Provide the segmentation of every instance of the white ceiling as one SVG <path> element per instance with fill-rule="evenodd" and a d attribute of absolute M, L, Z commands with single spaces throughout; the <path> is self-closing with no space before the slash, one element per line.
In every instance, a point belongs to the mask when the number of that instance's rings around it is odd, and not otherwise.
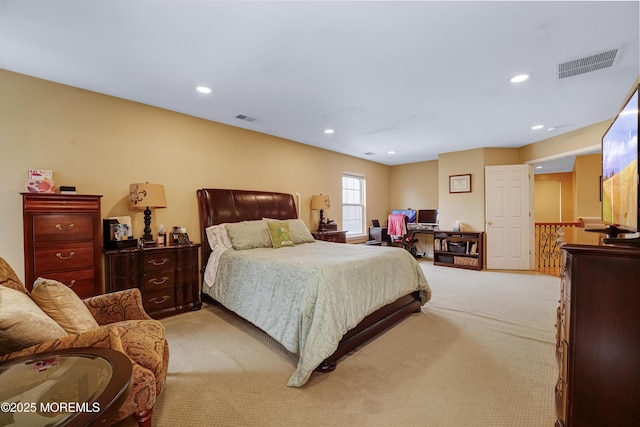
<path fill-rule="evenodd" d="M 389 165 L 437 159 L 439 153 L 482 147 L 519 147 L 614 117 L 640 73 L 639 57 L 640 17 L 638 1 L 499 2 L 301 1 L 238 1 L 0 0 L 0 68 L 269 134 Z M 613 49 L 622 49 L 613 67 L 558 80 L 557 64 Z M 530 72 L 531 78 L 518 86 L 509 82 L 510 76 Z M 200 84 L 212 87 L 213 93 L 204 96 L 193 89 Z M 252 123 L 235 118 L 240 114 L 256 118 Z M 534 124 L 545 124 L 545 129 L 531 131 Z M 336 130 L 331 136 L 322 133 L 327 127 Z"/>

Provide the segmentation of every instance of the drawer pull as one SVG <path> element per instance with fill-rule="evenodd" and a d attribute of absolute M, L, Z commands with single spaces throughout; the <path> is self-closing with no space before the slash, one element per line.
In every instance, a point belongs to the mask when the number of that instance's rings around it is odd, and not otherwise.
<path fill-rule="evenodd" d="M 148 261 L 149 264 L 152 264 L 156 266 L 162 265 L 170 261 L 168 258 L 163 258 L 160 260 L 153 259 Z"/>
<path fill-rule="evenodd" d="M 72 223 L 68 225 L 67 228 L 62 228 L 61 224 L 56 224 L 55 228 L 61 231 L 71 231 L 74 227 L 75 225 Z"/>
<path fill-rule="evenodd" d="M 168 281 L 170 277 L 164 276 L 160 279 L 150 279 L 148 282 L 155 285 L 159 285 L 164 283 Z"/>
<path fill-rule="evenodd" d="M 149 299 L 149 302 L 152 302 L 156 304 L 161 304 L 168 300 L 169 298 L 170 297 L 166 295 L 160 299 L 154 298 L 156 297 Z"/>
<path fill-rule="evenodd" d="M 63 254 L 59 253 L 56 253 L 56 255 L 59 259 L 63 260 L 67 260 L 72 258 L 75 254 L 76 253 L 72 251 L 72 253 L 71 251 L 67 257 L 61 255 Z"/>

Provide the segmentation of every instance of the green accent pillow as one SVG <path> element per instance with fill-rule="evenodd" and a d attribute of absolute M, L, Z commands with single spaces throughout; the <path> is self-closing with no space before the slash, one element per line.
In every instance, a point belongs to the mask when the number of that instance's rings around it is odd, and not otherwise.
<path fill-rule="evenodd" d="M 267 224 L 273 247 L 278 248 L 286 246 L 294 246 L 291 236 L 288 222 L 284 221 L 268 221 Z"/>

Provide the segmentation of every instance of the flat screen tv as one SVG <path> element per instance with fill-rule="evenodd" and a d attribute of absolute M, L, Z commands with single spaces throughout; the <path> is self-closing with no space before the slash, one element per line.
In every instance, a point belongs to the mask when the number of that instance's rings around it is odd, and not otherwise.
<path fill-rule="evenodd" d="M 605 134 L 602 139 L 602 221 L 608 225 L 607 230 L 608 237 L 615 238 L 621 233 L 637 233 L 640 229 L 638 221 L 640 216 L 638 161 L 639 153 L 638 149 L 639 107 L 639 86 L 627 101 Z"/>

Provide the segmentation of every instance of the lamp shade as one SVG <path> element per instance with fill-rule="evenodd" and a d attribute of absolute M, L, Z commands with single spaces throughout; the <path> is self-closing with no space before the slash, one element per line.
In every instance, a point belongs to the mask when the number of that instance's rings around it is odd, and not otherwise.
<path fill-rule="evenodd" d="M 322 195 L 316 195 L 312 196 L 311 203 L 311 209 L 314 210 L 324 210 L 330 208 L 330 200 L 328 195 L 324 195 L 320 194 Z"/>
<path fill-rule="evenodd" d="M 135 183 L 130 185 L 129 190 L 129 209 L 138 209 L 143 210 L 148 207 L 153 208 L 166 208 L 167 206 L 164 186 L 159 184 L 141 183 Z"/>

